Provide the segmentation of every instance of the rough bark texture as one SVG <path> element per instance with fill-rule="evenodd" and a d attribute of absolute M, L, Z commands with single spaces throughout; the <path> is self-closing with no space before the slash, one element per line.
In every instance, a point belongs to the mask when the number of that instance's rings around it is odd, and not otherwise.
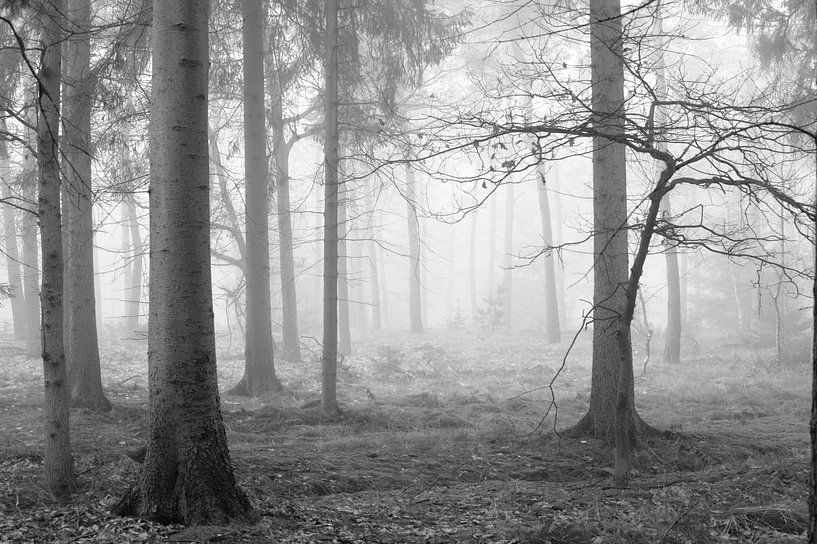
<path fill-rule="evenodd" d="M 283 337 L 281 353 L 284 359 L 291 361 L 301 361 L 300 349 L 298 323 L 296 282 L 293 249 L 293 236 L 292 232 L 289 167 L 289 154 L 292 147 L 285 141 L 281 89 L 276 72 L 271 70 L 269 76 L 271 96 L 270 116 L 273 139 L 273 148 L 277 190 L 277 219 L 279 242 L 279 258 L 282 299 L 282 331 Z"/>
<path fill-rule="evenodd" d="M 421 293 L 421 274 L 419 222 L 416 211 L 416 186 L 415 171 L 411 164 L 407 164 L 405 169 L 406 179 L 406 198 L 409 264 L 409 304 L 410 332 L 418 334 L 423 332 L 423 323 Z"/>
<path fill-rule="evenodd" d="M 73 406 L 103 411 L 110 411 L 111 405 L 102 388 L 98 342 L 94 285 L 93 232 L 92 150 L 90 141 L 92 100 L 90 72 L 90 37 L 86 30 L 90 24 L 90 4 L 88 0 L 67 0 L 66 13 L 71 21 L 72 33 L 65 45 L 66 68 L 64 93 L 64 115 L 63 119 L 65 178 L 63 193 L 66 206 L 64 213 L 68 249 L 65 266 L 66 318 L 67 329 L 66 359 Z"/>
<path fill-rule="evenodd" d="M 46 486 L 55 497 L 69 496 L 75 485 L 71 452 L 69 424 L 69 397 L 63 341 L 63 276 L 60 189 L 59 146 L 61 53 L 60 46 L 63 36 L 63 22 L 57 20 L 63 10 L 60 0 L 52 0 L 49 12 L 44 14 L 42 36 L 44 51 L 38 76 L 39 86 L 38 106 L 39 110 L 37 129 L 39 178 L 38 211 L 42 243 L 42 257 L 43 269 L 41 295 L 42 321 L 42 353 L 45 395 L 44 411 L 45 431 L 44 467 Z"/>
<path fill-rule="evenodd" d="M 544 273 L 545 333 L 545 339 L 548 344 L 559 343 L 561 338 L 560 327 L 560 311 L 557 293 L 554 251 L 550 249 L 546 249 L 543 259 L 544 263 Z M 540 164 L 537 189 L 542 229 L 543 242 L 546 248 L 551 248 L 554 246 L 552 230 L 550 207 L 548 192 L 544 170 L 544 165 Z"/>
<path fill-rule="evenodd" d="M 253 517 L 248 500 L 235 483 L 219 404 L 210 270 L 207 117 L 208 51 L 208 1 L 194 0 L 182 3 L 155 0 L 153 6 L 153 73 L 150 142 L 151 167 L 150 200 L 149 381 L 150 416 L 146 455 L 138 482 L 114 508 L 114 513 L 135 516 L 166 523 L 175 522 L 191 525 L 217 525 Z"/>
<path fill-rule="evenodd" d="M 809 513 L 808 534 L 808 544 L 814 544 L 817 540 L 817 304 L 814 304 L 812 314 L 813 319 L 812 332 L 813 341 L 812 348 L 812 402 L 810 422 L 809 426 L 811 455 L 808 508 Z M 817 280 L 812 283 L 812 292 L 813 300 L 817 302 Z M 817 251 L 813 248 L 814 270 L 817 270 Z M 817 170 L 815 170 L 815 181 L 817 181 Z M 814 143 L 817 144 L 817 138 Z M 817 182 L 814 187 L 817 188 Z"/>
<path fill-rule="evenodd" d="M 269 253 L 268 176 L 266 149 L 264 98 L 263 25 L 265 18 L 261 0 L 243 0 L 243 38 L 242 42 L 244 87 L 245 207 L 247 260 L 246 271 L 245 373 L 241 380 L 232 390 L 233 394 L 256 396 L 281 390 L 281 385 L 275 373 L 272 332 Z"/>
<path fill-rule="evenodd" d="M 624 312 L 628 274 L 628 263 L 625 146 L 606 137 L 623 137 L 624 133 L 624 85 L 622 51 L 622 36 L 619 0 L 600 0 L 590 3 L 593 129 L 602 134 L 593 137 L 594 247 L 593 355 L 590 408 L 587 415 L 576 427 L 577 431 L 588 432 L 592 436 L 613 442 L 617 411 L 628 419 L 628 429 L 637 430 L 633 397 L 634 387 L 631 372 L 628 380 L 626 376 L 619 399 L 619 372 L 622 365 L 620 351 L 632 351 L 629 345 L 620 346 L 619 341 L 629 343 L 629 338 L 620 338 L 620 322 Z"/>
<path fill-rule="evenodd" d="M 321 407 L 324 415 L 333 416 L 339 413 L 336 394 L 338 343 L 338 146 L 338 80 L 337 29 L 338 7 L 337 0 L 327 0 L 326 5 L 325 100 L 326 107 L 325 122 L 326 127 L 325 154 L 324 254 L 323 293 L 324 298 L 323 311 L 322 383 Z"/>

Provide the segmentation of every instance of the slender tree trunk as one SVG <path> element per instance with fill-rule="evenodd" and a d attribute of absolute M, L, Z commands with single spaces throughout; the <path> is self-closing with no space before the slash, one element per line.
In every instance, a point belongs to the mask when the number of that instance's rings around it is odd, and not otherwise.
<path fill-rule="evenodd" d="M 338 174 L 338 300 L 338 355 L 342 357 L 351 354 L 352 350 L 350 315 L 349 303 L 350 299 L 349 290 L 349 272 L 347 238 L 350 223 L 347 218 L 348 208 L 348 188 L 345 170 L 342 166 L 345 149 L 339 143 Z"/>
<path fill-rule="evenodd" d="M 679 257 L 680 279 L 679 283 L 680 293 L 679 292 L 681 318 L 682 328 L 686 327 L 687 323 L 688 286 L 688 275 L 689 259 L 687 255 L 680 252 Z"/>
<path fill-rule="evenodd" d="M 420 258 L 420 246 L 419 223 L 416 211 L 416 188 L 415 171 L 411 164 L 407 163 L 405 168 L 406 180 L 406 195 L 409 262 L 409 305 L 410 329 L 412 333 L 418 334 L 423 332 L 423 322 L 421 301 Z"/>
<path fill-rule="evenodd" d="M 295 362 L 301 360 L 298 324 L 296 282 L 293 247 L 290 189 L 289 162 L 290 145 L 285 141 L 281 89 L 278 72 L 271 70 L 268 76 L 271 93 L 270 115 L 273 137 L 273 149 L 277 188 L 277 211 L 279 243 L 279 256 L 282 299 L 282 327 L 283 331 L 282 354 L 284 359 Z"/>
<path fill-rule="evenodd" d="M 87 30 L 90 25 L 90 2 L 86 0 L 67 0 L 66 13 L 72 24 L 72 33 L 65 45 L 66 71 L 64 94 L 64 165 L 65 179 L 64 194 L 67 249 L 65 272 L 65 290 L 70 298 L 66 298 L 65 316 L 68 328 L 67 332 L 66 359 L 73 406 L 102 411 L 111 410 L 111 404 L 102 389 L 96 320 L 96 310 L 94 286 L 93 227 L 92 152 L 90 138 L 93 82 L 90 77 L 90 38 Z"/>
<path fill-rule="evenodd" d="M 378 268 L 376 230 L 375 228 L 376 212 L 373 205 L 373 199 L 374 183 L 371 182 L 366 194 L 365 205 L 368 213 L 367 240 L 369 271 L 369 275 L 370 294 L 372 314 L 372 326 L 373 330 L 381 330 L 382 326 L 381 313 L 380 292 Z"/>
<path fill-rule="evenodd" d="M 22 257 L 22 280 L 24 289 L 26 334 L 25 343 L 26 354 L 30 357 L 40 357 L 42 353 L 42 339 L 40 305 L 40 279 L 38 253 L 37 198 L 37 166 L 33 158 L 30 154 L 26 160 L 23 171 L 21 187 L 22 195 L 26 202 L 32 205 L 32 211 L 22 213 L 21 222 Z"/>
<path fill-rule="evenodd" d="M 141 306 L 143 263 L 144 247 L 138 220 L 137 211 L 134 194 L 129 194 L 126 201 L 128 217 L 127 223 L 129 231 L 133 254 L 130 279 L 130 283 L 127 296 L 128 304 L 127 316 L 128 326 L 129 330 L 135 330 L 139 328 L 141 313 Z"/>
<path fill-rule="evenodd" d="M 38 99 L 39 114 L 37 127 L 39 184 L 38 211 L 41 232 L 43 272 L 41 294 L 42 320 L 42 353 L 45 390 L 45 446 L 44 463 L 46 486 L 55 497 L 69 496 L 75 485 L 69 426 L 69 397 L 63 340 L 63 278 L 59 152 L 61 49 L 64 23 L 56 19 L 63 14 L 62 1 L 52 0 L 50 12 L 43 14 L 44 24 L 42 35 L 44 51 L 38 77 L 40 93 Z"/>
<path fill-rule="evenodd" d="M 560 167 L 558 161 L 552 165 L 550 172 L 550 191 L 553 195 L 551 208 L 553 212 L 552 216 L 553 234 L 554 243 L 556 247 L 561 247 L 564 242 L 562 207 L 562 200 L 560 196 Z M 561 325 L 566 325 L 568 311 L 565 293 L 565 279 L 566 269 L 563 261 L 558 255 L 554 255 L 556 275 L 556 289 L 558 305 L 560 311 Z"/>
<path fill-rule="evenodd" d="M 165 523 L 181 523 L 189 525 L 219 525 L 252 519 L 251 506 L 234 479 L 219 403 L 210 268 L 209 170 L 207 132 L 208 32 L 209 1 L 199 0 L 179 3 L 155 0 L 153 6 L 153 74 L 150 131 L 150 266 L 148 355 L 150 412 L 146 457 L 137 483 L 113 509 L 116 514 L 131 515 Z"/>
<path fill-rule="evenodd" d="M 554 246 L 551 221 L 550 207 L 544 169 L 546 165 L 540 164 L 538 169 L 539 177 L 537 185 L 537 189 L 542 227 L 543 242 L 546 248 L 543 256 L 545 273 L 544 283 L 545 327 L 545 339 L 548 344 L 559 343 L 561 339 L 559 311 L 555 273 L 554 252 L 551 248 Z"/>
<path fill-rule="evenodd" d="M 455 268 L 454 264 L 456 260 L 455 233 L 453 226 L 449 226 L 448 229 L 449 240 L 448 257 L 448 263 L 447 302 L 447 318 L 449 322 L 453 321 L 455 316 L 454 299 L 454 293 L 456 289 L 454 282 Z"/>
<path fill-rule="evenodd" d="M 326 134 L 325 147 L 325 166 L 324 255 L 324 304 L 322 360 L 322 389 L 321 404 L 322 412 L 329 417 L 339 413 L 336 391 L 338 348 L 338 204 L 339 194 L 338 171 L 339 167 L 338 152 L 339 142 L 338 125 L 338 0 L 327 0 L 325 7 L 326 18 L 325 37 L 326 42 L 325 75 L 325 130 Z"/>
<path fill-rule="evenodd" d="M 620 422 L 626 436 L 635 436 L 638 431 L 634 400 L 632 369 L 626 373 L 627 360 L 622 360 L 621 353 L 631 352 L 630 338 L 621 336 L 621 320 L 625 307 L 628 261 L 625 145 L 596 134 L 593 138 L 594 265 L 593 350 L 590 410 L 575 429 L 610 442 L 616 441 L 616 420 Z M 600 0 L 590 3 L 593 129 L 617 138 L 624 136 L 624 119 L 621 113 L 624 103 L 621 17 L 619 0 Z"/>
<path fill-rule="evenodd" d="M 496 194 L 490 196 L 490 215 L 489 222 L 488 245 L 488 269 L 489 273 L 488 282 L 488 296 L 492 298 L 495 294 L 495 273 L 496 263 L 495 259 L 496 253 L 496 239 L 497 217 L 497 211 Z"/>
<path fill-rule="evenodd" d="M 504 244 L 505 248 L 503 283 L 505 289 L 503 305 L 505 313 L 505 326 L 512 329 L 513 323 L 513 256 L 514 252 L 513 243 L 514 211 L 514 204 L 515 195 L 514 184 L 510 183 L 507 187 L 505 206 Z"/>
<path fill-rule="evenodd" d="M 376 249 L 378 270 L 380 299 L 381 312 L 381 317 L 384 328 L 389 327 L 388 278 L 385 258 L 383 249 L 378 245 Z"/>
<path fill-rule="evenodd" d="M 677 248 L 673 242 L 668 241 L 664 254 L 665 258 L 668 297 L 667 302 L 667 326 L 666 341 L 664 351 L 664 361 L 670 364 L 680 364 L 681 358 L 681 337 L 682 329 L 680 294 L 680 279 Z M 659 45 L 657 49 L 659 56 L 656 65 L 656 76 L 657 80 L 655 92 L 657 100 L 666 100 L 667 96 L 663 48 Z M 660 134 L 665 130 L 666 121 L 662 107 L 657 107 L 655 114 L 655 123 L 659 136 L 656 146 L 658 150 L 666 151 L 666 145 Z M 664 39 L 663 34 L 662 16 L 659 4 L 656 10 L 656 29 L 655 33 L 660 39 Z M 662 204 L 664 208 L 664 213 L 671 217 L 672 211 L 669 195 L 666 195 Z M 658 163 L 656 167 L 656 174 L 660 175 L 662 164 Z"/>
<path fill-rule="evenodd" d="M 469 287 L 470 295 L 471 317 L 473 323 L 477 318 L 478 306 L 477 291 L 477 277 L 476 279 L 477 269 L 476 263 L 477 235 L 477 216 L 475 212 L 472 212 L 471 220 L 471 224 L 469 261 Z"/>
<path fill-rule="evenodd" d="M 227 226 L 231 235 L 235 242 L 239 252 L 240 260 L 238 264 L 242 274 L 246 275 L 246 243 L 238 216 L 232 201 L 227 184 L 227 176 L 224 169 L 218 144 L 218 132 L 214 130 L 210 130 L 209 139 L 209 151 L 219 189 L 219 197 L 225 209 L 229 223 Z"/>
<path fill-rule="evenodd" d="M 15 208 L 7 203 L 3 208 L 4 249 L 6 257 L 8 276 L 8 283 L 12 290 L 13 296 L 11 302 L 14 336 L 16 340 L 24 340 L 26 334 L 25 311 L 25 298 L 20 267 L 20 255 L 18 249 L 16 227 Z M 6 143 L 3 139 L 0 143 L 0 176 L 2 183 L 2 198 L 7 200 L 11 196 L 10 183 L 10 173 L 9 158 Z M 5 119 L 0 119 L 0 132 L 6 132 Z"/>
<path fill-rule="evenodd" d="M 268 198 L 268 178 L 266 149 L 264 94 L 263 29 L 265 15 L 262 0 L 242 0 L 243 20 L 242 42 L 244 86 L 245 203 L 246 239 L 246 298 L 245 369 L 244 376 L 231 392 L 238 395 L 257 396 L 267 393 L 280 391 L 282 387 L 275 373 L 271 316 Z"/>

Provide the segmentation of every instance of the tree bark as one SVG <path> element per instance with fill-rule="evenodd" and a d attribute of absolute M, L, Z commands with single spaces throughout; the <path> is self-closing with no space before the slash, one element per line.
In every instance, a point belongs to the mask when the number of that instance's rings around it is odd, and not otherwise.
<path fill-rule="evenodd" d="M 628 260 L 625 145 L 612 139 L 624 137 L 624 85 L 622 51 L 622 31 L 619 0 L 600 0 L 590 3 L 590 14 L 593 128 L 597 133 L 593 139 L 594 265 L 593 346 L 590 409 L 574 429 L 611 442 L 615 441 L 616 419 L 622 420 L 629 434 L 638 431 L 634 400 L 634 387 L 631 368 L 628 376 L 619 374 L 626 365 L 619 353 L 630 351 L 629 337 L 620 337 L 621 321 L 625 307 Z"/>
<path fill-rule="evenodd" d="M 406 198 L 409 262 L 409 303 L 410 331 L 416 334 L 423 333 L 423 321 L 421 301 L 420 260 L 420 245 L 419 224 L 416 209 L 416 188 L 415 171 L 411 164 L 407 163 L 405 168 L 406 182 Z"/>
<path fill-rule="evenodd" d="M 337 0 L 327 0 L 325 7 L 326 12 L 325 53 L 325 126 L 326 138 L 324 146 L 325 151 L 324 258 L 324 299 L 322 365 L 322 386 L 321 407 L 324 415 L 335 416 L 339 412 L 336 393 L 338 349 L 338 168 L 338 149 L 339 145 L 338 124 L 338 7 Z"/>
<path fill-rule="evenodd" d="M 489 274 L 488 281 L 488 296 L 492 297 L 496 294 L 495 289 L 496 247 L 497 210 L 496 196 L 491 194 L 490 201 L 490 207 L 488 242 L 488 270 Z"/>
<path fill-rule="evenodd" d="M 153 4 L 153 74 L 150 131 L 150 268 L 148 352 L 150 413 L 146 457 L 137 483 L 114 508 L 114 514 L 138 516 L 153 521 L 191 525 L 221 525 L 253 518 L 250 503 L 235 483 L 224 427 L 219 407 L 210 268 L 209 194 L 207 121 L 208 45 L 208 1 L 197 0 L 181 3 L 155 0 Z"/>
<path fill-rule="evenodd" d="M 274 161 L 276 172 L 277 196 L 277 218 L 279 241 L 279 256 L 282 299 L 282 355 L 284 359 L 295 362 L 301 360 L 298 321 L 296 283 L 293 247 L 290 189 L 289 162 L 290 145 L 285 141 L 281 87 L 277 72 L 271 70 L 268 76 L 271 91 L 270 115 L 273 140 Z"/>
<path fill-rule="evenodd" d="M 61 498 L 70 495 L 75 485 L 69 426 L 69 397 L 63 340 L 63 264 L 60 201 L 59 134 L 60 114 L 61 45 L 64 35 L 64 22 L 56 19 L 63 13 L 61 0 L 52 0 L 49 12 L 43 14 L 42 38 L 44 50 L 38 77 L 39 84 L 37 138 L 39 180 L 38 211 L 42 243 L 42 257 L 43 269 L 41 293 L 42 323 L 42 354 L 45 391 L 44 415 L 45 427 L 45 442 L 44 465 L 46 486 L 53 495 Z"/>
<path fill-rule="evenodd" d="M 542 227 L 543 242 L 545 246 L 545 252 L 543 256 L 545 276 L 544 280 L 545 330 L 545 339 L 548 344 L 559 343 L 561 339 L 559 306 L 558 302 L 553 248 L 554 244 L 552 230 L 549 198 L 544 169 L 546 165 L 540 164 L 538 168 L 538 178 L 537 189 Z"/>
<path fill-rule="evenodd" d="M 98 343 L 94 281 L 93 244 L 93 226 L 92 153 L 90 137 L 93 82 L 90 75 L 90 37 L 87 30 L 90 25 L 90 4 L 88 0 L 67 0 L 66 13 L 70 20 L 72 33 L 65 44 L 66 69 L 64 93 L 64 116 L 63 120 L 65 185 L 63 191 L 66 208 L 64 214 L 67 239 L 67 250 L 64 281 L 66 295 L 65 318 L 67 327 L 66 362 L 68 370 L 72 406 L 102 411 L 111 410 L 111 404 L 105 395 L 102 386 Z"/>
<path fill-rule="evenodd" d="M 230 392 L 237 395 L 256 396 L 280 391 L 282 387 L 275 373 L 272 331 L 269 252 L 268 175 L 266 152 L 264 90 L 263 27 L 265 16 L 261 0 L 242 0 L 243 20 L 242 44 L 244 85 L 245 209 L 247 258 L 245 275 L 246 283 L 245 373 L 241 380 Z"/>

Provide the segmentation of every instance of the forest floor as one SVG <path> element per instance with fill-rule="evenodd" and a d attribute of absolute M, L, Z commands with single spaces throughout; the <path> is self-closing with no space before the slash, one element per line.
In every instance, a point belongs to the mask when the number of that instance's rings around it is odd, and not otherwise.
<path fill-rule="evenodd" d="M 0 341 L 0 542 L 122 543 L 127 542 L 268 542 L 457 543 L 646 544 L 746 542 L 767 543 L 804 542 L 808 472 L 808 421 L 810 406 L 810 368 L 805 360 L 783 368 L 772 363 L 772 355 L 732 346 L 688 354 L 682 367 L 650 363 L 647 374 L 636 378 L 636 403 L 642 417 L 656 428 L 674 430 L 670 438 L 652 439 L 639 447 L 629 489 L 612 488 L 610 448 L 597 440 L 572 438 L 558 432 L 581 418 L 589 401 L 590 348 L 577 346 L 554 384 L 555 411 L 547 385 L 561 365 L 565 346 L 547 347 L 532 332 L 513 334 L 440 331 L 422 336 L 381 336 L 360 340 L 357 353 L 342 362 L 338 387 L 343 414 L 333 421 L 322 418 L 315 402 L 319 397 L 320 364 L 276 362 L 279 375 L 288 387 L 284 394 L 258 400 L 223 395 L 223 409 L 236 474 L 261 516 L 253 526 L 183 528 L 113 517 L 108 509 L 136 477 L 139 466 L 124 454 L 143 443 L 147 416 L 146 343 L 125 338 L 102 347 L 104 383 L 116 409 L 105 415 L 74 409 L 71 424 L 74 456 L 81 487 L 68 505 L 54 502 L 42 486 L 42 362 L 24 357 L 17 343 Z M 239 345 L 219 347 L 219 370 L 222 389 L 234 384 L 243 373 Z"/>

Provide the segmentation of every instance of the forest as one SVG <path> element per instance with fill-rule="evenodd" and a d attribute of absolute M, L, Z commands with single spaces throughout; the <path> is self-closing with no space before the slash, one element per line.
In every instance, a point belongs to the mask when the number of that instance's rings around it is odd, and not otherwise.
<path fill-rule="evenodd" d="M 0 543 L 226 542 L 668 544 L 817 542 L 817 235 L 817 1 L 794 0 L 0 0 Z"/>

